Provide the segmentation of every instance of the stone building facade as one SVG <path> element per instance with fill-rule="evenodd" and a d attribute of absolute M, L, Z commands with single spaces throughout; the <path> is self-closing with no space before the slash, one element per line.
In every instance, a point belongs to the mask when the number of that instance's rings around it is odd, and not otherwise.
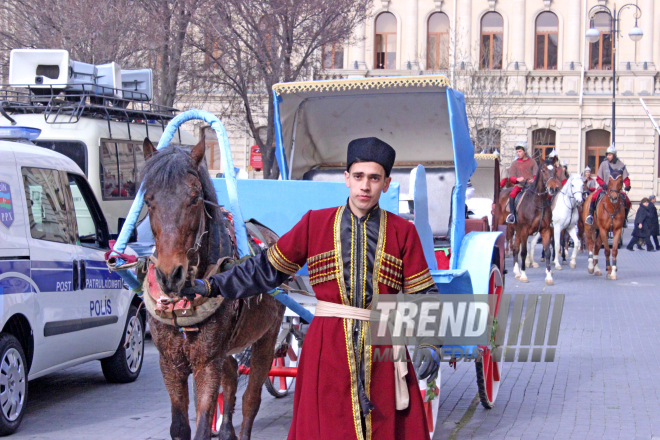
<path fill-rule="evenodd" d="M 445 73 L 460 91 L 461 74 L 470 69 L 503 78 L 497 83 L 503 100 L 511 99 L 511 105 L 526 106 L 529 110 L 510 117 L 499 141 L 505 162 L 513 157 L 513 147 L 517 141 L 527 140 L 531 154 L 543 155 L 555 148 L 571 173 L 582 171 L 586 165 L 597 167 L 611 141 L 612 121 L 612 51 L 609 15 L 595 15 L 593 25 L 601 31 L 600 41 L 593 44 L 586 40 L 585 33 L 591 27 L 590 10 L 595 6 L 614 7 L 613 0 L 374 0 L 373 15 L 357 31 L 358 43 L 342 47 L 325 48 L 320 55 L 323 68 L 317 75 L 318 79 Z M 658 137 L 638 98 L 644 98 L 652 114 L 660 119 L 660 3 L 655 0 L 636 0 L 642 12 L 636 24 L 645 33 L 639 42 L 632 41 L 628 34 L 635 25 L 635 8 L 626 8 L 620 14 L 620 33 L 616 43 L 616 147 L 629 170 L 633 186 L 630 199 L 637 200 L 659 191 L 659 171 Z"/>

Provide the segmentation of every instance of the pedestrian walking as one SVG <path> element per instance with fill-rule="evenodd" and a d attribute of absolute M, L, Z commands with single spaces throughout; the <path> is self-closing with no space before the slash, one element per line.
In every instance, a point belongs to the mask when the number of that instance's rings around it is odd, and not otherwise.
<path fill-rule="evenodd" d="M 640 203 L 635 217 L 634 228 L 631 239 L 627 247 L 628 251 L 633 251 L 635 243 L 640 239 L 643 239 L 646 243 L 647 251 L 652 252 L 656 252 L 650 237 L 650 216 L 652 215 L 651 211 L 648 207 L 650 203 L 648 198 L 644 198 Z"/>
<path fill-rule="evenodd" d="M 649 222 L 650 226 L 649 231 L 650 236 L 655 243 L 655 249 L 660 252 L 660 245 L 658 239 L 658 235 L 660 235 L 660 227 L 657 208 L 655 205 L 656 200 L 656 196 L 652 194 L 649 198 L 649 203 L 647 208 L 650 214 L 649 217 Z"/>

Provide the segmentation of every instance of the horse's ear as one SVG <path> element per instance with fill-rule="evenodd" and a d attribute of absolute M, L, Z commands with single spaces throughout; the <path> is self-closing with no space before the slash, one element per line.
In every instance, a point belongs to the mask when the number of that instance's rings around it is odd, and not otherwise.
<path fill-rule="evenodd" d="M 157 150 L 149 139 L 145 137 L 144 141 L 143 142 L 143 152 L 145 161 L 149 159 Z"/>
<path fill-rule="evenodd" d="M 205 136 L 202 136 L 199 142 L 195 145 L 191 151 L 190 155 L 193 161 L 196 165 L 200 164 L 204 157 L 206 148 L 205 141 Z"/>

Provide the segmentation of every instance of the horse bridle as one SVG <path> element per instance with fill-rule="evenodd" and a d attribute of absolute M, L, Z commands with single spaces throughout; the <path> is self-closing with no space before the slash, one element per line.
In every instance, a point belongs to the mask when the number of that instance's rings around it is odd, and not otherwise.
<path fill-rule="evenodd" d="M 584 197 L 584 191 L 573 192 L 573 191 L 567 192 L 569 191 L 563 192 L 563 189 L 559 191 L 561 192 L 559 193 L 563 193 L 569 196 L 569 200 L 571 199 L 575 202 L 574 206 L 572 202 L 568 202 L 572 204 L 568 207 L 570 208 L 571 212 L 577 207 L 578 203 L 577 198 L 574 196 L 578 193 L 582 193 Z M 565 186 L 565 187 L 569 188 L 569 183 L 572 183 L 571 182 L 570 178 L 569 180 Z"/>
<path fill-rule="evenodd" d="M 188 267 L 187 282 L 195 278 L 200 262 L 200 258 L 199 251 L 205 234 L 207 234 L 207 228 L 206 219 L 212 219 L 212 216 L 207 212 L 205 204 L 207 203 L 212 204 L 212 202 L 205 200 L 202 193 L 203 209 L 203 213 L 200 217 L 199 223 L 195 239 L 191 248 L 186 251 L 186 256 L 188 259 Z M 192 175 L 199 180 L 201 186 L 201 180 L 197 172 L 193 170 L 188 170 L 188 173 Z M 195 265 L 191 264 L 191 250 L 193 255 L 198 259 Z"/>
<path fill-rule="evenodd" d="M 605 212 L 609 215 L 611 220 L 610 225 L 610 232 L 613 232 L 614 218 L 621 210 L 622 206 L 625 202 L 621 196 L 621 189 L 616 190 L 610 189 L 608 184 L 607 195 L 611 203 L 614 205 L 615 203 L 610 193 L 615 193 L 619 195 L 620 199 L 618 199 L 616 203 L 617 207 L 616 211 L 614 213 L 610 213 L 607 209 L 606 205 L 603 202 L 603 208 Z M 623 176 L 619 175 L 613 180 L 617 180 Z"/>

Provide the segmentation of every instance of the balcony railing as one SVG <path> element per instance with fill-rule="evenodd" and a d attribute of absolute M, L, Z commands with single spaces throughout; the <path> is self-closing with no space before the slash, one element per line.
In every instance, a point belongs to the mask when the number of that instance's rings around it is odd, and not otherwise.
<path fill-rule="evenodd" d="M 479 71 L 472 73 L 456 70 L 454 74 L 454 87 L 466 93 L 477 93 L 486 92 L 498 95 L 520 95 L 532 97 L 575 96 L 579 95 L 580 91 L 586 96 L 601 95 L 611 95 L 613 84 L 612 71 L 586 71 L 581 86 L 582 76 L 579 70 L 559 71 Z M 635 96 L 660 95 L 660 71 L 623 71 L 617 74 L 617 92 L 623 96 Z M 315 79 L 337 79 L 382 76 L 426 75 L 440 73 L 450 77 L 450 72 L 446 71 L 437 72 L 413 70 L 348 70 L 337 69 L 316 72 Z M 627 90 L 622 90 L 622 76 L 626 78 Z M 631 84 L 630 80 L 634 82 L 634 88 Z"/>

